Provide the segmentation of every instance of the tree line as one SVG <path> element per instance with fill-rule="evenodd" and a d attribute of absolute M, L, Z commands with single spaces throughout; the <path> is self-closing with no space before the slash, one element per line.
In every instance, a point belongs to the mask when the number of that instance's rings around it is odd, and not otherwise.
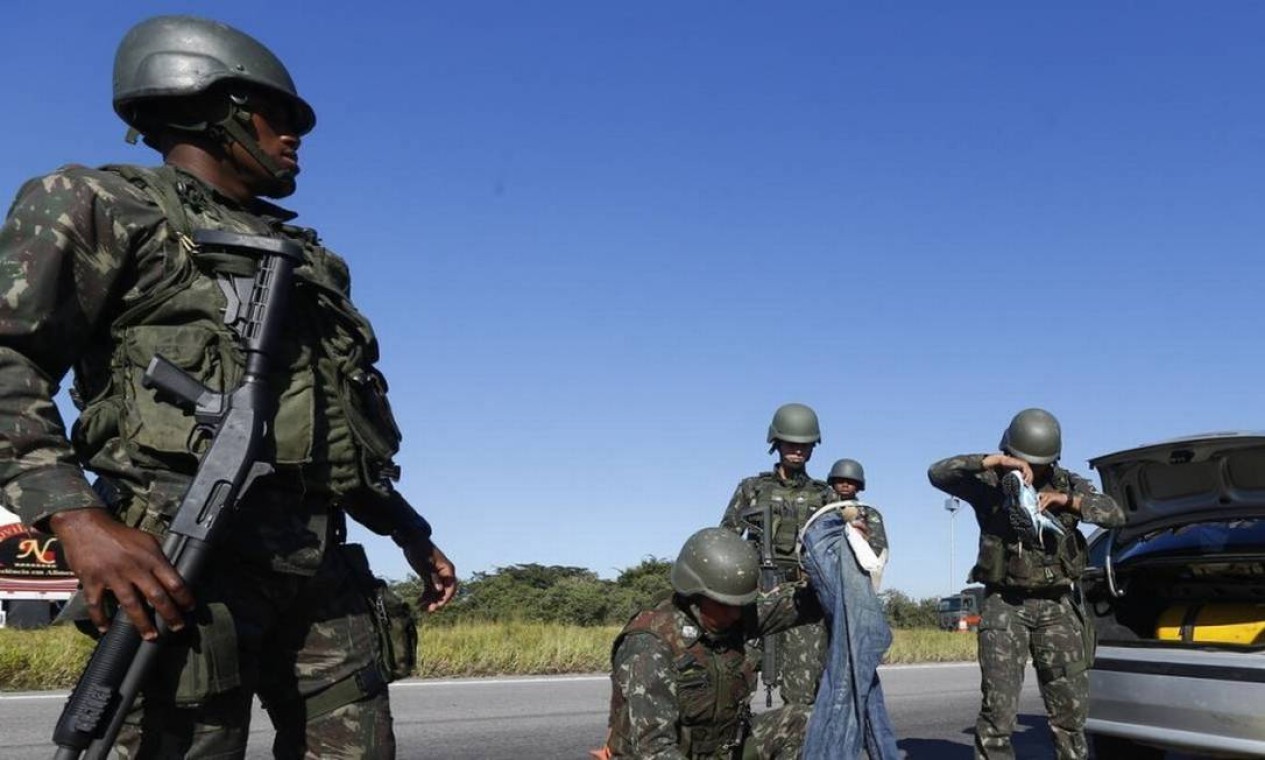
<path fill-rule="evenodd" d="M 648 556 L 635 566 L 624 570 L 613 580 L 605 580 L 587 568 L 529 563 L 497 568 L 491 572 L 480 572 L 462 581 L 457 597 L 440 613 L 425 616 L 426 625 L 442 625 L 463 622 L 491 622 L 524 621 L 584 626 L 624 625 L 633 614 L 667 598 L 672 592 L 669 576 L 672 561 Z M 895 628 L 935 628 L 938 621 L 936 597 L 915 600 L 897 589 L 880 593 L 890 625 Z M 411 575 L 407 580 L 391 585 L 404 600 L 416 600 L 421 589 L 418 579 Z"/>

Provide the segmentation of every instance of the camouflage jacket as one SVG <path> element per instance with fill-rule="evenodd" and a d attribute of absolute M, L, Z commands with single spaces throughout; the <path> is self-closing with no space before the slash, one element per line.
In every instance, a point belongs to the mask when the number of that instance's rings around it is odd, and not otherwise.
<path fill-rule="evenodd" d="M 816 597 L 801 583 L 785 585 L 748 606 L 740 628 L 719 635 L 707 633 L 678 596 L 635 616 L 615 640 L 612 653 L 612 692 L 609 746 L 613 756 L 649 760 L 728 760 L 742 740 L 749 699 L 756 686 L 759 651 L 746 642 L 807 622 L 821 620 L 822 612 Z"/>
<path fill-rule="evenodd" d="M 969 579 L 991 586 L 1010 586 L 1022 588 L 1061 586 L 1076 580 L 1085 563 L 1085 541 L 1077 526 L 1082 521 L 1107 527 L 1122 525 L 1126 519 L 1123 511 L 1110 496 L 1098 493 L 1086 479 L 1055 465 L 1046 481 L 1033 484 L 1038 490 L 1071 493 L 1080 497 L 1081 505 L 1079 514 L 1070 510 L 1059 510 L 1050 512 L 1065 528 L 1061 539 L 1044 541 L 1039 547 L 1025 547 L 1011 524 L 998 472 L 982 468 L 987 454 L 969 454 L 945 459 L 932 465 L 928 473 L 931 485 L 972 505 L 981 532 L 979 557 Z"/>
<path fill-rule="evenodd" d="M 812 478 L 801 470 L 784 479 L 775 470 L 746 478 L 738 484 L 719 525 L 739 533 L 747 532 L 750 539 L 759 546 L 759 531 L 763 526 L 765 504 L 771 505 L 773 518 L 772 537 L 774 559 L 785 571 L 798 566 L 795 550 L 799 532 L 811 514 L 824 505 L 836 500 L 834 493 L 826 483 Z"/>
<path fill-rule="evenodd" d="M 860 517 L 866 527 L 866 536 L 867 542 L 877 555 L 890 548 L 882 516 L 878 509 L 871 505 L 863 505 L 859 507 Z"/>
<path fill-rule="evenodd" d="M 278 469 L 250 490 L 229 542 L 243 554 L 288 572 L 313 573 L 343 509 L 378 533 L 430 528 L 370 465 L 387 466 L 399 441 L 376 369 L 377 345 L 369 324 L 350 304 L 347 265 L 320 244 L 314 232 L 289 225 L 294 214 L 260 200 L 245 208 L 191 175 L 173 168 L 110 167 L 99 169 L 71 166 L 23 185 L 0 232 L 0 444 L 0 496 L 26 523 L 40 528 L 58 510 L 103 506 L 81 468 L 109 477 L 123 498 L 114 507 L 124 521 L 160 533 L 197 464 L 191 449 L 192 417 L 157 398 L 139 382 L 149 359 L 160 352 L 213 390 L 229 389 L 242 372 L 242 350 L 219 317 L 225 303 L 211 256 L 204 261 L 185 233 L 203 227 L 298 240 L 307 260 L 298 269 L 282 340 L 283 367 L 273 379 L 279 398 L 278 415 L 266 445 Z M 61 380 L 73 367 L 76 380 L 72 395 L 81 411 L 71 443 L 52 399 Z M 366 402 L 351 381 L 363 377 L 381 398 Z"/>

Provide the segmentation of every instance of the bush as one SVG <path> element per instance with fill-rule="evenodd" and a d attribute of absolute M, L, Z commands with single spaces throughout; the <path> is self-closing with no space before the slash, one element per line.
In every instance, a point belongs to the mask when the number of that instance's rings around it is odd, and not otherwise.
<path fill-rule="evenodd" d="M 933 629 L 938 627 L 938 598 L 930 597 L 919 601 L 915 601 L 899 590 L 887 590 L 880 594 L 888 622 L 893 628 L 902 629 L 929 628 Z"/>
<path fill-rule="evenodd" d="M 427 616 L 427 625 L 452 625 L 464 622 L 505 622 L 520 621 L 582 626 L 622 625 L 637 611 L 655 605 L 672 593 L 668 577 L 671 562 L 648 556 L 635 567 L 624 570 L 615 581 L 602 580 L 593 571 L 576 567 L 525 564 L 499 568 L 489 573 L 476 573 L 462 584 L 454 601 L 438 614 Z M 415 604 L 421 585 L 414 575 L 405 581 L 393 585 L 401 597 Z"/>
<path fill-rule="evenodd" d="M 514 565 L 476 574 L 462 582 L 456 599 L 438 614 L 424 616 L 428 626 L 476 622 L 530 622 L 577 626 L 622 626 L 636 612 L 656 605 L 673 593 L 669 579 L 671 561 L 648 556 L 636 566 L 623 570 L 615 580 L 603 580 L 590 570 L 578 567 L 531 564 Z M 899 590 L 887 590 L 880 595 L 889 624 L 896 629 L 938 628 L 938 598 L 932 597 L 916 601 Z M 420 588 L 418 578 L 411 576 L 405 581 L 393 585 L 401 597 L 415 604 Z"/>

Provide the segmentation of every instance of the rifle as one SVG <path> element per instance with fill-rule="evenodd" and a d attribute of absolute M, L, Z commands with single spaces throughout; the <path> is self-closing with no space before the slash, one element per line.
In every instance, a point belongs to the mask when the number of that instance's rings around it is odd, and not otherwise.
<path fill-rule="evenodd" d="M 228 301 L 223 320 L 238 336 L 246 353 L 245 371 L 239 386 L 226 393 L 212 391 L 159 354 L 154 356 L 146 370 L 142 384 L 170 397 L 172 402 L 193 413 L 200 428 L 210 432 L 209 444 L 174 516 L 161 549 L 188 586 L 197 583 L 220 528 L 256 479 L 273 471 L 272 465 L 258 459 L 262 442 L 275 414 L 276 399 L 268 384 L 295 267 L 304 260 L 303 247 L 295 241 L 216 230 L 196 230 L 191 237 L 199 249 L 258 259 L 252 275 L 220 274 L 218 282 Z M 117 610 L 108 631 L 100 640 L 67 701 L 55 728 L 56 760 L 75 760 L 85 751 L 90 759 L 106 757 L 143 682 L 151 671 L 168 630 L 163 619 L 156 620 L 159 636 L 154 642 L 143 641 L 125 612 Z"/>
<path fill-rule="evenodd" d="M 777 586 L 779 581 L 773 550 L 773 502 L 767 502 L 762 509 L 749 511 L 747 516 L 748 534 L 753 530 L 758 531 L 760 538 L 760 591 L 767 593 Z M 772 707 L 772 690 L 780 684 L 776 661 L 776 634 L 767 634 L 762 637 L 761 679 L 766 686 L 766 707 Z M 750 518 L 760 514 L 761 520 L 760 528 L 756 528 Z"/>

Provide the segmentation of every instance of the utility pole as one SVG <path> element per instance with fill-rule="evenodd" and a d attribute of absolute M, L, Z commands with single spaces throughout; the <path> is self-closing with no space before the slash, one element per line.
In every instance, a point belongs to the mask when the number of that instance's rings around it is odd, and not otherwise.
<path fill-rule="evenodd" d="M 953 594 L 959 592 L 958 582 L 954 572 L 954 532 L 955 518 L 958 511 L 962 506 L 960 498 L 954 497 L 948 497 L 944 503 L 944 507 L 950 514 L 949 547 L 949 566 L 950 586 L 949 593 Z"/>

